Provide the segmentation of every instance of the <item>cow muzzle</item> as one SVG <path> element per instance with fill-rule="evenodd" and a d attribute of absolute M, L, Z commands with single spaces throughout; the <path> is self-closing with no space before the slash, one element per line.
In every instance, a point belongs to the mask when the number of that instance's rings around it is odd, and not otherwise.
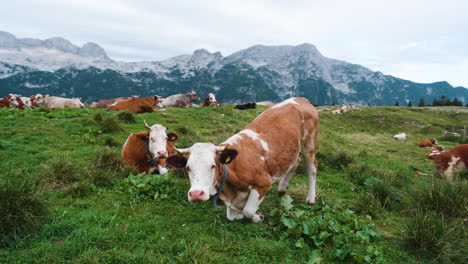
<path fill-rule="evenodd" d="M 209 199 L 209 195 L 206 194 L 208 193 L 202 190 L 192 190 L 188 192 L 188 200 L 191 202 L 201 201 L 205 201 Z"/>
<path fill-rule="evenodd" d="M 167 158 L 168 156 L 168 155 L 167 151 L 163 150 L 161 151 L 159 151 L 157 152 L 158 158 Z"/>

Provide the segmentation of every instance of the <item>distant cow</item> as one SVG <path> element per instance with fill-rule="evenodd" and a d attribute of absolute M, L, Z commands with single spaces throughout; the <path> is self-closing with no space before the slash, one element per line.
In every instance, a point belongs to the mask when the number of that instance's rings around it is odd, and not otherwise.
<path fill-rule="evenodd" d="M 177 154 L 173 144 L 179 139 L 177 133 L 171 132 L 166 134 L 166 128 L 158 124 L 150 126 L 145 122 L 145 126 L 148 130 L 148 131 L 130 134 L 125 143 L 122 149 L 121 155 L 124 162 L 128 164 L 136 167 L 139 172 L 145 172 L 149 174 L 156 172 L 161 175 L 167 173 L 166 163 L 166 159 L 168 156 Z"/>
<path fill-rule="evenodd" d="M 448 180 L 452 180 L 454 173 L 463 169 L 468 168 L 468 144 L 463 144 L 465 145 L 460 145 L 456 146 L 450 150 L 445 152 L 441 152 L 438 148 L 432 148 L 430 152 L 427 155 L 428 158 L 434 160 L 434 164 L 437 170 L 444 174 Z"/>
<path fill-rule="evenodd" d="M 158 96 L 152 96 L 154 97 L 138 98 L 116 102 L 109 107 L 108 106 L 108 110 L 115 111 L 124 110 L 128 110 L 134 113 L 154 112 L 154 108 L 160 105 L 160 97 Z"/>
<path fill-rule="evenodd" d="M 45 96 L 41 94 L 35 94 L 37 95 L 32 95 L 30 98 L 32 107 L 35 108 L 40 106 L 44 104 L 44 100 Z"/>
<path fill-rule="evenodd" d="M 21 96 L 16 94 L 8 94 L 6 98 L 7 99 L 9 103 L 9 107 L 11 108 L 15 108 L 23 110 L 25 107 L 25 105 L 21 98 Z"/>
<path fill-rule="evenodd" d="M 456 137 L 460 137 L 462 136 L 458 133 L 454 132 L 450 132 L 446 130 L 444 130 L 443 135 L 444 136 L 451 136 Z"/>
<path fill-rule="evenodd" d="M 197 94 L 193 91 L 190 93 L 182 94 L 178 94 L 170 96 L 164 99 L 163 98 L 162 105 L 165 107 L 179 107 L 184 108 L 195 107 L 199 107 L 191 102 L 195 101 L 199 101 L 200 99 Z"/>
<path fill-rule="evenodd" d="M 407 138 L 406 133 L 399 132 L 401 133 L 398 134 L 393 136 L 393 139 L 396 140 L 406 140 Z"/>
<path fill-rule="evenodd" d="M 219 106 L 219 104 L 217 102 L 215 95 L 213 93 L 209 93 L 208 95 L 209 96 L 205 98 L 203 104 L 201 105 L 202 107 L 213 106 Z"/>
<path fill-rule="evenodd" d="M 236 109 L 241 110 L 252 109 L 256 109 L 256 104 L 254 101 L 253 103 L 239 104 L 238 104 L 233 108 Z"/>
<path fill-rule="evenodd" d="M 81 98 L 66 98 L 54 96 L 44 96 L 44 104 L 49 107 L 52 108 L 83 108 L 86 106 L 81 102 Z"/>
<path fill-rule="evenodd" d="M 118 102 L 132 100 L 140 97 L 138 96 L 132 96 L 130 97 L 120 97 L 116 98 L 99 100 L 100 101 L 92 103 L 91 107 L 96 108 L 102 108 L 107 109 L 114 104 Z M 157 107 L 162 107 L 162 106 L 159 101 L 157 104 Z M 162 100 L 161 99 L 158 95 L 158 101 Z"/>
<path fill-rule="evenodd" d="M 435 139 L 424 139 L 422 140 L 418 143 L 419 148 L 420 147 L 423 148 L 427 148 L 431 147 L 436 144 L 438 144 L 437 140 Z"/>
<path fill-rule="evenodd" d="M 0 107 L 10 107 L 10 104 L 7 98 L 5 97 L 3 98 L 1 98 L 0 101 Z"/>
<path fill-rule="evenodd" d="M 343 114 L 344 112 L 344 110 L 342 109 L 334 109 L 336 110 L 332 110 L 332 114 L 336 115 L 337 114 Z"/>
<path fill-rule="evenodd" d="M 316 154 L 319 120 L 318 113 L 306 98 L 291 98 L 267 109 L 242 130 L 219 145 L 215 145 L 211 143 L 197 143 L 186 149 L 178 149 L 179 153 L 190 155 L 188 159 L 179 155 L 175 155 L 168 158 L 168 164 L 188 170 L 191 187 L 187 194 L 188 201 L 206 201 L 213 195 L 215 200 L 218 196 L 226 204 L 228 220 L 234 220 L 246 217 L 255 222 L 263 221 L 264 216 L 257 212 L 262 201 L 274 182 L 280 181 L 278 189 L 280 195 L 284 194 L 289 184 L 290 178 L 294 175 L 302 157 L 304 158 L 309 179 L 309 187 L 306 200 L 310 205 L 316 202 L 316 194 L 315 190 L 317 167 Z"/>

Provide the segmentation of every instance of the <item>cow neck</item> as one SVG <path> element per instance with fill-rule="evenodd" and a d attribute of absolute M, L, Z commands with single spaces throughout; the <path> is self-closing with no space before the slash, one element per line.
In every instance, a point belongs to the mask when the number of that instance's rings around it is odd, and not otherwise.
<path fill-rule="evenodd" d="M 157 158 L 155 159 L 149 150 L 149 139 L 145 139 L 144 145 L 145 147 L 145 152 L 147 160 L 147 163 L 151 165 L 151 166 L 155 166 L 157 163 Z"/>
<path fill-rule="evenodd" d="M 226 184 L 228 176 L 228 169 L 226 164 L 221 164 L 224 166 L 218 166 L 218 171 L 217 175 L 219 175 L 217 178 L 217 182 L 215 185 L 217 191 L 215 195 L 212 198 L 214 208 L 219 209 L 219 208 L 217 204 L 217 200 L 219 196 L 222 192 Z"/>

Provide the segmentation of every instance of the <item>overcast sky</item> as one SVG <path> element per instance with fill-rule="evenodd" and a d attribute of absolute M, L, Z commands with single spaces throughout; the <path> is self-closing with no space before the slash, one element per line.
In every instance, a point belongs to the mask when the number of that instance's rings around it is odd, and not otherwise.
<path fill-rule="evenodd" d="M 61 36 L 80 46 L 87 42 L 96 42 L 105 49 L 111 58 L 126 61 L 161 60 L 183 54 L 191 54 L 195 49 L 204 48 L 212 52 L 220 51 L 224 56 L 256 44 L 271 45 L 297 45 L 303 43 L 313 43 L 323 55 L 357 64 L 402 78 L 424 83 L 447 80 L 451 85 L 468 87 L 468 1 L 460 0 L 275 0 L 268 1 L 248 0 L 126 0 L 15 0 L 2 2 L 0 13 L 0 30 L 9 32 L 20 38 L 29 37 L 44 39 L 57 36 Z"/>

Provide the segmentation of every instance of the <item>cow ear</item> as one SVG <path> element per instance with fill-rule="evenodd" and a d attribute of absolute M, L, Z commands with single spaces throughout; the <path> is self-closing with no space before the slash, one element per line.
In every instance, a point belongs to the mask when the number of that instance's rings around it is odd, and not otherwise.
<path fill-rule="evenodd" d="M 176 168 L 182 168 L 186 167 L 187 162 L 187 158 L 181 155 L 172 155 L 174 156 L 170 156 L 167 158 L 166 159 L 167 164 Z"/>
<path fill-rule="evenodd" d="M 234 160 L 238 154 L 238 151 L 234 149 L 229 149 L 227 148 L 223 150 L 220 155 L 219 162 L 223 164 L 228 164 Z"/>
<path fill-rule="evenodd" d="M 173 142 L 177 141 L 179 140 L 179 136 L 174 132 L 171 132 L 167 134 L 167 137 L 168 141 Z"/>
<path fill-rule="evenodd" d="M 148 139 L 149 135 L 149 132 L 137 132 L 139 133 L 135 133 L 133 134 L 142 140 L 144 140 Z"/>

